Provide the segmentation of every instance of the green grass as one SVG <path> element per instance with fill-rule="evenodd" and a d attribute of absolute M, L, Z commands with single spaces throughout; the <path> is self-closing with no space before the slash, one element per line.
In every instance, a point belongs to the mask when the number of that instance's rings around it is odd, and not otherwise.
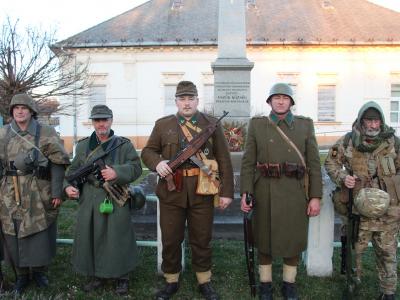
<path fill-rule="evenodd" d="M 213 276 L 213 282 L 215 287 L 222 299 L 250 299 L 245 264 L 245 259 L 243 255 L 242 242 L 238 241 L 225 241 L 219 240 L 213 242 L 214 255 Z M 113 292 L 114 286 L 112 282 L 100 291 L 87 294 L 81 290 L 82 284 L 86 283 L 86 278 L 76 275 L 72 270 L 69 262 L 71 251 L 71 246 L 59 246 L 56 258 L 49 270 L 51 288 L 39 294 L 32 284 L 23 298 L 28 299 L 118 299 Z M 163 278 L 156 274 L 156 248 L 142 247 L 140 251 L 141 263 L 136 270 L 130 277 L 130 293 L 124 299 L 152 299 L 157 289 L 163 286 Z M 335 265 L 335 271 L 332 277 L 327 278 L 307 277 L 304 266 L 300 267 L 297 279 L 300 299 L 340 299 L 344 286 L 345 278 L 338 274 L 339 262 L 338 251 L 335 251 L 334 259 Z M 378 294 L 378 288 L 373 255 L 371 249 L 365 255 L 365 274 L 358 299 L 375 299 Z M 195 277 L 189 263 L 182 276 L 181 287 L 174 299 L 202 299 L 197 290 L 197 286 Z M 275 299 L 282 299 L 280 293 L 281 271 L 283 271 L 279 260 L 273 264 L 273 272 L 275 295 Z M 187 248 L 187 262 L 190 262 L 190 252 Z M 11 295 L 4 299 L 14 299 Z M 8 270 L 7 275 L 9 279 L 11 275 Z"/>

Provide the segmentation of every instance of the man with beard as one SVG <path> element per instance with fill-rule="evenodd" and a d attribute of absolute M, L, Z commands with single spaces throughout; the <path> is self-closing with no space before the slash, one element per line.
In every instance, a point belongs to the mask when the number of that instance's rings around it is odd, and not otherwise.
<path fill-rule="evenodd" d="M 73 247 L 72 262 L 74 269 L 79 273 L 89 277 L 89 281 L 84 287 L 84 292 L 91 292 L 105 286 L 106 279 L 113 279 L 115 283 L 115 293 L 120 296 L 128 294 L 129 272 L 134 270 L 138 262 L 138 252 L 133 224 L 131 220 L 130 204 L 114 198 L 105 190 L 105 184 L 117 185 L 122 188 L 137 179 L 142 173 L 141 163 L 136 151 L 130 140 L 123 137 L 116 136 L 111 128 L 113 121 L 113 112 L 105 105 L 97 105 L 92 108 L 90 118 L 95 131 L 90 136 L 79 141 L 76 147 L 76 153 L 70 167 L 66 172 L 67 176 L 77 170 L 83 165 L 92 163 L 97 158 L 109 152 L 102 160 L 106 166 L 96 174 L 89 175 L 86 182 L 80 188 L 72 186 L 69 182 L 65 181 L 64 185 L 65 191 L 69 198 L 78 199 L 79 203 L 75 238 Z M 109 210 L 101 209 L 108 206 Z"/>
<path fill-rule="evenodd" d="M 397 244 L 397 238 L 400 225 L 400 156 L 399 152 L 400 142 L 396 136 L 394 129 L 387 126 L 381 108 L 377 103 L 370 101 L 362 106 L 351 131 L 337 141 L 332 147 L 325 162 L 325 166 L 329 175 L 339 188 L 343 195 L 348 195 L 348 189 L 353 189 L 354 200 L 353 213 L 359 214 L 360 218 L 358 237 L 355 244 L 356 264 L 356 274 L 359 280 L 361 279 L 362 254 L 367 247 L 370 240 L 375 250 L 380 290 L 381 294 L 378 299 L 394 300 L 397 286 L 397 264 L 396 260 Z M 343 196 L 339 201 L 335 201 L 335 207 L 338 211 L 349 201 Z"/>
<path fill-rule="evenodd" d="M 162 255 L 163 261 L 161 266 L 167 284 L 155 294 L 157 300 L 169 300 L 179 289 L 179 276 L 182 268 L 181 263 L 181 245 L 184 239 L 185 226 L 187 222 L 189 242 L 192 253 L 192 266 L 197 278 L 200 292 L 206 300 L 215 300 L 219 298 L 211 283 L 212 252 L 210 244 L 212 236 L 214 204 L 225 210 L 233 200 L 233 174 L 227 142 L 224 136 L 222 128 L 219 124 L 213 134 L 201 147 L 198 152 L 199 158 L 204 163 L 210 160 L 216 161 L 218 165 L 220 188 L 215 193 L 216 195 L 209 194 L 205 195 L 198 189 L 203 185 L 199 184 L 202 170 L 191 159 L 186 161 L 174 172 L 167 163 L 175 157 L 178 152 L 185 148 L 190 139 L 194 138 L 210 125 L 215 124 L 216 119 L 202 113 L 197 110 L 199 102 L 196 85 L 189 81 L 182 81 L 177 85 L 175 102 L 178 110 L 177 115 L 170 115 L 157 120 L 149 139 L 141 154 L 143 162 L 152 170 L 157 172 L 160 177 L 156 190 L 156 194 L 159 198 L 160 216 L 160 224 L 162 235 Z M 173 173 L 177 188 L 172 191 L 168 189 L 165 177 Z M 214 203 L 214 198 L 219 201 Z"/>
<path fill-rule="evenodd" d="M 273 299 L 272 280 L 272 260 L 276 257 L 283 257 L 283 278 L 282 293 L 285 299 L 298 299 L 295 282 L 300 255 L 306 248 L 307 242 L 308 221 L 309 217 L 317 216 L 320 211 L 320 199 L 322 195 L 322 184 L 319 155 L 312 119 L 293 115 L 290 109 L 294 103 L 293 92 L 289 85 L 282 83 L 277 83 L 272 88 L 266 101 L 271 107 L 271 112 L 269 116 L 253 117 L 249 124 L 245 150 L 242 161 L 241 176 L 241 208 L 245 213 L 254 210 L 253 232 L 255 239 L 255 244 L 258 250 L 260 284 L 259 291 L 260 299 L 266 300 Z M 255 206 L 246 204 L 246 194 L 253 194 L 255 198 Z"/>

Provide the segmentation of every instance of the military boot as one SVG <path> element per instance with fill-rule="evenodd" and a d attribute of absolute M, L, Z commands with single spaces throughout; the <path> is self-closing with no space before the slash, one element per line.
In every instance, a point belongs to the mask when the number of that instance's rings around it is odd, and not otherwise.
<path fill-rule="evenodd" d="M 119 279 L 116 280 L 116 284 L 115 293 L 120 296 L 122 296 L 128 294 L 129 286 L 129 279 L 124 278 L 124 279 L 119 278 Z"/>
<path fill-rule="evenodd" d="M 39 288 L 47 288 L 49 285 L 49 281 L 47 276 L 46 273 L 42 272 L 33 272 L 32 276 L 36 284 Z"/>
<path fill-rule="evenodd" d="M 22 294 L 24 290 L 28 287 L 30 281 L 29 276 L 29 274 L 23 274 L 17 276 L 17 281 L 16 281 L 13 289 L 14 293 L 18 294 L 18 295 Z"/>
<path fill-rule="evenodd" d="M 270 282 L 264 283 L 266 282 L 261 282 L 259 288 L 259 299 L 262 300 L 273 300 L 273 292 L 272 283 Z"/>
<path fill-rule="evenodd" d="M 162 289 L 157 292 L 155 299 L 158 300 L 168 300 L 178 291 L 179 287 L 179 283 L 178 282 L 175 282 L 171 283 L 166 283 L 166 284 Z"/>
<path fill-rule="evenodd" d="M 297 300 L 299 299 L 297 294 L 296 285 L 295 283 L 291 283 L 283 281 L 282 292 L 282 294 L 285 300 Z"/>
<path fill-rule="evenodd" d="M 209 281 L 205 283 L 199 285 L 199 290 L 200 292 L 206 300 L 218 300 L 219 298 L 216 292 Z"/>
<path fill-rule="evenodd" d="M 377 300 L 395 300 L 395 295 L 393 294 L 381 294 L 378 298 Z"/>
<path fill-rule="evenodd" d="M 85 286 L 84 284 L 83 290 L 88 293 L 98 289 L 101 287 L 103 287 L 105 283 L 104 280 L 96 277 L 93 277 Z"/>

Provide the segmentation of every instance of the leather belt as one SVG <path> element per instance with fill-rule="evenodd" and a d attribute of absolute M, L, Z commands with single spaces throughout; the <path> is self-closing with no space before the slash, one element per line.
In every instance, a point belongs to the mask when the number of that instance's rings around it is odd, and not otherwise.
<path fill-rule="evenodd" d="M 187 177 L 194 176 L 198 176 L 200 173 L 200 169 L 198 168 L 192 168 L 190 169 L 182 169 L 182 172 L 183 176 L 189 176 Z"/>
<path fill-rule="evenodd" d="M 33 171 L 24 172 L 20 170 L 6 170 L 5 172 L 5 176 L 24 176 L 28 175 L 33 174 Z"/>

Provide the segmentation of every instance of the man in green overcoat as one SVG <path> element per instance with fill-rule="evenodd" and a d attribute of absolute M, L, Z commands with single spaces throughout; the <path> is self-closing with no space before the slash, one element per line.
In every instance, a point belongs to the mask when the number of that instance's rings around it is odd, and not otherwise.
<path fill-rule="evenodd" d="M 69 158 L 58 135 L 53 127 L 41 124 L 37 121 L 38 109 L 36 103 L 30 95 L 22 93 L 13 96 L 10 106 L 11 123 L 0 129 L 0 156 L 2 173 L 3 177 L 0 182 L 0 211 L 1 225 L 4 236 L 4 245 L 6 260 L 16 268 L 17 278 L 14 288 L 15 293 L 21 294 L 29 284 L 31 276 L 38 287 L 43 288 L 48 287 L 47 268 L 56 252 L 56 244 L 57 226 L 56 221 L 61 200 L 65 166 L 69 164 Z"/>
<path fill-rule="evenodd" d="M 245 213 L 254 208 L 253 230 L 256 244 L 258 250 L 260 285 L 259 289 L 260 299 L 272 299 L 272 259 L 276 257 L 283 257 L 283 278 L 282 293 L 285 299 L 298 299 L 295 283 L 297 268 L 301 252 L 306 249 L 307 242 L 308 218 L 319 214 L 322 194 L 322 182 L 318 149 L 312 119 L 293 115 L 290 109 L 294 102 L 292 90 L 288 84 L 278 83 L 273 86 L 267 99 L 267 103 L 271 106 L 271 112 L 269 116 L 254 117 L 250 120 L 245 150 L 242 161 L 241 176 L 241 208 Z M 246 193 L 253 194 L 256 202 L 250 205 L 246 204 Z"/>
<path fill-rule="evenodd" d="M 217 162 L 218 168 L 220 187 L 213 195 L 206 195 L 198 189 L 203 185 L 199 184 L 202 170 L 190 158 L 173 171 L 168 164 L 187 144 L 190 139 L 194 138 L 209 126 L 215 124 L 215 118 L 202 113 L 197 110 L 199 100 L 196 86 L 191 81 L 182 81 L 177 85 L 175 102 L 178 110 L 177 115 L 170 115 L 157 120 L 149 139 L 141 154 L 143 162 L 152 170 L 156 170 L 160 178 L 155 192 L 159 198 L 160 214 L 160 224 L 162 235 L 162 255 L 163 261 L 161 266 L 167 284 L 156 295 L 156 300 L 167 300 L 179 290 L 179 276 L 181 269 L 181 245 L 184 239 L 185 226 L 187 222 L 189 242 L 192 253 L 192 266 L 195 271 L 201 294 L 208 300 L 215 300 L 219 298 L 211 283 L 212 252 L 210 244 L 212 236 L 214 205 L 225 210 L 231 203 L 233 196 L 233 172 L 227 143 L 221 125 L 218 124 L 216 129 L 209 139 L 204 143 L 198 152 L 199 158 L 204 163 L 211 160 Z M 165 178 L 174 172 L 176 186 L 179 186 L 174 190 L 168 190 Z"/>
<path fill-rule="evenodd" d="M 95 105 L 92 110 L 90 118 L 95 130 L 90 136 L 79 141 L 76 147 L 76 153 L 70 167 L 67 171 L 66 176 L 71 174 L 85 164 L 92 162 L 109 150 L 113 150 L 103 158 L 105 166 L 96 176 L 93 174 L 89 175 L 87 182 L 78 188 L 65 181 L 64 185 L 65 191 L 69 198 L 78 199 L 79 203 L 75 238 L 73 247 L 72 262 L 74 269 L 79 273 L 91 277 L 89 281 L 83 288 L 87 293 L 103 286 L 106 279 L 116 279 L 115 292 L 120 296 L 128 293 L 129 274 L 136 266 L 138 262 L 138 254 L 134 226 L 131 220 L 130 205 L 126 203 L 116 203 L 103 187 L 105 182 L 125 188 L 130 183 L 138 178 L 142 172 L 140 160 L 134 147 L 130 141 L 123 137 L 116 136 L 111 128 L 113 120 L 113 112 L 105 105 Z M 106 213 L 100 213 L 100 206 L 106 199 L 112 201 L 113 210 Z"/>

